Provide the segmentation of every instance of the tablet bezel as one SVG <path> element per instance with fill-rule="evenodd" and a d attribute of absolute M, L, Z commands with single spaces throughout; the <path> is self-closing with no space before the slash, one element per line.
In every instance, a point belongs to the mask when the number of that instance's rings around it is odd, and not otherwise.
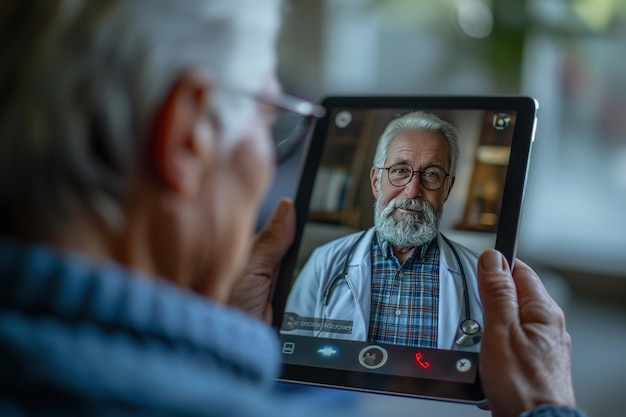
<path fill-rule="evenodd" d="M 273 326 L 279 329 L 283 319 L 284 310 L 303 235 L 304 226 L 307 221 L 311 194 L 334 110 L 338 108 L 369 109 L 447 110 L 515 111 L 516 117 L 504 187 L 494 248 L 503 253 L 512 266 L 517 248 L 517 240 L 531 148 L 536 126 L 538 105 L 536 100 L 527 96 L 493 96 L 334 96 L 325 98 L 321 103 L 327 110 L 326 115 L 317 122 L 309 141 L 295 200 L 297 223 L 295 239 L 282 262 L 272 300 L 274 315 Z M 450 382 L 431 379 L 424 379 L 288 364 L 284 364 L 280 380 L 285 381 L 354 390 L 478 404 L 485 402 L 478 373 L 474 384 Z"/>

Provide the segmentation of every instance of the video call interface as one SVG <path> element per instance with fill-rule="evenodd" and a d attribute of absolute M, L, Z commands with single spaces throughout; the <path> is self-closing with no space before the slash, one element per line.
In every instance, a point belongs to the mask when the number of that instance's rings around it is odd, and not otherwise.
<path fill-rule="evenodd" d="M 465 264 L 465 259 L 494 246 L 516 117 L 515 111 L 468 109 L 333 108 L 328 116 L 324 142 L 309 199 L 308 212 L 280 332 L 283 363 L 302 366 L 465 383 L 476 382 L 480 342 L 457 342 L 458 327 L 468 318 L 482 324 L 482 312 L 475 287 L 475 269 L 465 267 L 463 277 L 448 278 L 440 269 L 438 302 L 435 308 L 441 321 L 444 316 L 447 325 L 438 325 L 438 339 L 424 344 L 420 338 L 408 340 L 400 334 L 397 343 L 381 342 L 370 338 L 368 315 L 365 311 L 370 307 L 370 320 L 374 309 L 370 288 L 361 288 L 344 277 L 350 265 L 358 263 L 359 247 L 371 248 L 371 235 L 366 232 L 374 227 L 375 202 L 370 175 L 378 141 L 388 124 L 398 117 L 417 111 L 434 115 L 455 127 L 458 133 L 459 157 L 453 184 L 438 221 L 438 232 L 444 235 L 450 243 L 437 240 L 441 257 L 451 243 L 460 253 L 452 263 Z M 320 260 L 314 258 L 317 249 L 345 240 L 347 236 L 354 236 L 348 243 L 338 243 L 344 250 L 332 250 Z M 399 303 L 395 313 L 400 317 L 401 283 L 399 289 L 393 290 L 380 302 Z M 357 273 L 372 274 L 372 267 L 351 271 L 353 279 L 371 281 L 371 276 L 354 278 Z M 397 319 L 395 332 L 403 333 L 403 320 Z M 425 306 L 413 305 L 412 309 L 433 309 L 432 305 Z M 411 181 L 420 181 L 418 171 Z M 411 169 L 426 171 L 424 166 Z M 335 264 L 328 271 L 325 264 Z M 427 181 L 428 172 L 421 181 Z"/>

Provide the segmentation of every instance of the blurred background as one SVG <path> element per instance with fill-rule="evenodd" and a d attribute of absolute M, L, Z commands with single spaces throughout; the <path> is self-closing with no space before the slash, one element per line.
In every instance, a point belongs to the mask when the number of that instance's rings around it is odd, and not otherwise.
<path fill-rule="evenodd" d="M 398 94 L 523 94 L 535 97 L 539 103 L 539 121 L 531 162 L 517 255 L 539 271 L 551 294 L 564 309 L 574 346 L 573 377 L 579 405 L 593 416 L 626 416 L 626 268 L 626 0 L 289 0 L 279 47 L 279 74 L 287 92 L 316 102 L 329 95 Z M 363 408 L 388 416 L 447 415 L 484 416 L 489 414 L 470 406 L 358 393 L 357 400 Z M 281 165 L 261 217 L 265 217 L 279 196 L 294 196 L 302 154 L 298 152 Z"/>

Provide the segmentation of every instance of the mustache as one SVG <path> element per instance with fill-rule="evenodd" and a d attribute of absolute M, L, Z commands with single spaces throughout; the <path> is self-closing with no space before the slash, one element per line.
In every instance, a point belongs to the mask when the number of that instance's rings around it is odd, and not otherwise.
<path fill-rule="evenodd" d="M 390 215 L 393 210 L 397 208 L 397 209 L 410 210 L 410 211 L 423 212 L 431 211 L 436 212 L 435 208 L 429 202 L 417 199 L 406 198 L 402 197 L 398 197 L 390 201 L 387 205 L 384 210 L 385 214 Z"/>

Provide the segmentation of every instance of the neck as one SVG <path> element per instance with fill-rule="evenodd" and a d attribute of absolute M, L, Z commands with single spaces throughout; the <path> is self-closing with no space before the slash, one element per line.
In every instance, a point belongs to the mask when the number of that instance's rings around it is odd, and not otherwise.
<path fill-rule="evenodd" d="M 95 216 L 86 215 L 81 217 L 75 217 L 71 222 L 65 223 L 57 227 L 49 234 L 34 238 L 33 240 L 50 246 L 58 250 L 63 251 L 80 252 L 94 259 L 98 260 L 111 258 L 117 246 L 118 240 L 112 231 L 107 228 L 102 222 L 95 219 Z"/>
<path fill-rule="evenodd" d="M 397 257 L 401 264 L 405 262 L 406 260 L 407 259 L 411 257 L 415 249 L 415 247 L 400 248 L 393 246 L 392 247 L 395 256 Z"/>

